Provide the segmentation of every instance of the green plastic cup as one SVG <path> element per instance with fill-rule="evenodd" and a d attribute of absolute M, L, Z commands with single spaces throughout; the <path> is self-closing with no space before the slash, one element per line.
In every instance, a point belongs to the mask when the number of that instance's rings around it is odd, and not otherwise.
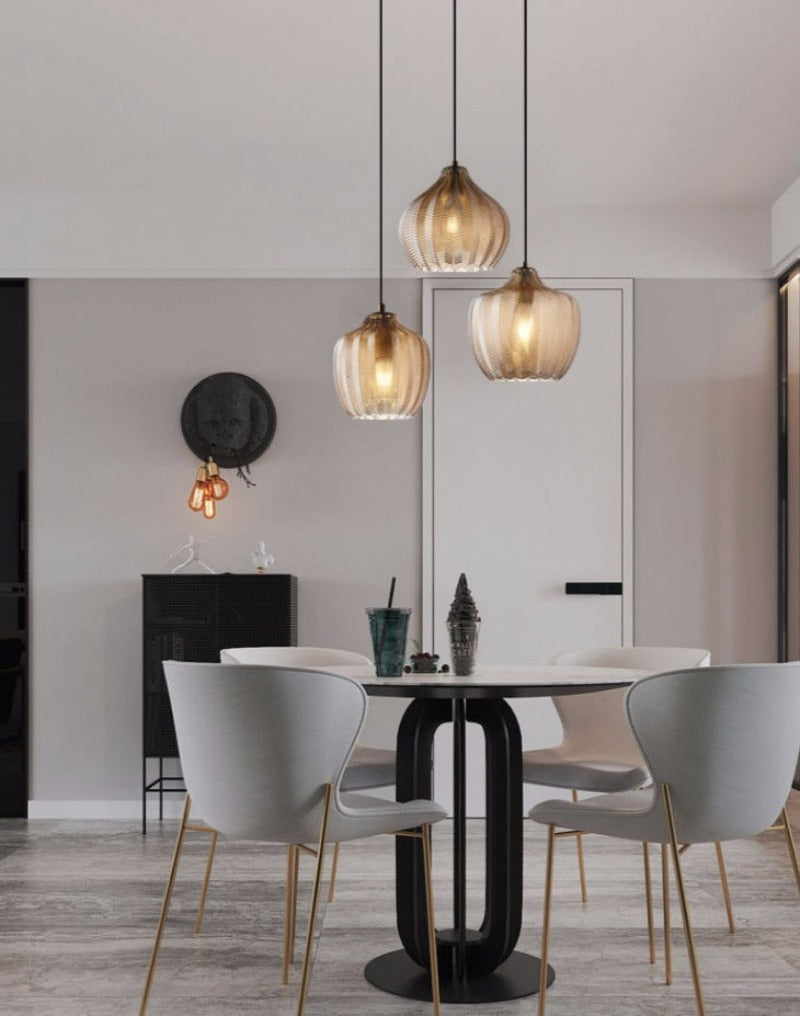
<path fill-rule="evenodd" d="M 406 652 L 407 632 L 411 608 L 380 607 L 365 609 L 368 616 L 377 676 L 384 677 L 397 677 L 402 675 Z"/>

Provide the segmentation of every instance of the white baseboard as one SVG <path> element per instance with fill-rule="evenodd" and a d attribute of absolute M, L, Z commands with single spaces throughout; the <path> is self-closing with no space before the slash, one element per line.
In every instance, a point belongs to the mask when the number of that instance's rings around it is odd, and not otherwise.
<path fill-rule="evenodd" d="M 141 820 L 142 812 L 141 798 L 132 800 L 29 800 L 28 805 L 28 815 L 30 819 L 90 820 L 113 820 L 118 821 Z M 182 795 L 171 794 L 164 802 L 164 817 L 168 819 L 179 819 L 183 804 Z M 158 802 L 156 797 L 148 801 L 148 821 L 158 821 Z"/>

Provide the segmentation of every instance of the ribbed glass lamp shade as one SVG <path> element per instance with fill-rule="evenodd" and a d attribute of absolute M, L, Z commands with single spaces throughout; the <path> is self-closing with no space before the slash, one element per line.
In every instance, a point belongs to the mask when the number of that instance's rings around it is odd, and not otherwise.
<path fill-rule="evenodd" d="M 472 301 L 469 314 L 469 330 L 475 357 L 483 373 L 491 380 L 554 380 L 562 378 L 572 363 L 580 336 L 580 311 L 577 301 L 567 294 L 547 287 L 532 268 L 523 266 L 514 270 L 508 282 L 498 290 L 485 293 Z"/>
<path fill-rule="evenodd" d="M 393 420 L 412 417 L 421 407 L 427 390 L 430 370 L 430 357 L 427 344 L 421 336 L 402 325 L 393 313 L 377 311 L 366 318 L 361 326 L 340 338 L 334 347 L 333 368 L 336 390 L 341 405 L 350 416 L 360 419 Z"/>
<path fill-rule="evenodd" d="M 472 181 L 467 170 L 455 162 L 443 170 L 437 182 L 414 200 L 402 215 L 398 230 L 399 239 L 405 255 L 414 267 L 421 271 L 464 272 L 491 269 L 505 253 L 509 237 L 509 220 L 503 208 Z"/>

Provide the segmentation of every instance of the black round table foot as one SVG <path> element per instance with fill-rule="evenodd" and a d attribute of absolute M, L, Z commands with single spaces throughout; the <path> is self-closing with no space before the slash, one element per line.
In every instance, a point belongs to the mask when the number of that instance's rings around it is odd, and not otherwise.
<path fill-rule="evenodd" d="M 527 996 L 538 992 L 541 966 L 538 957 L 515 951 L 492 973 L 458 982 L 440 972 L 441 1002 L 453 1004 L 470 1004 L 500 1002 Z M 364 972 L 368 982 L 383 991 L 419 1001 L 431 1001 L 430 977 L 428 971 L 417 965 L 404 950 L 400 949 L 377 957 L 368 963 Z M 549 966 L 547 984 L 551 985 L 555 978 L 554 970 Z"/>

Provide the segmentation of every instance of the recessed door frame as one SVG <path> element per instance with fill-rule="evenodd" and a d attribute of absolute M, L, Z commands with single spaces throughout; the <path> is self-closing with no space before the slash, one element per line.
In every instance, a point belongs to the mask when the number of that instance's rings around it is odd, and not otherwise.
<path fill-rule="evenodd" d="M 3 765 L 0 774 L 0 818 L 28 818 L 29 766 L 30 639 L 28 571 L 28 497 L 27 484 L 29 463 L 28 302 L 28 281 L 23 279 L 1 279 L 2 303 L 0 328 L 3 338 L 2 361 L 7 383 L 12 377 L 18 386 L 19 401 L 6 408 L 6 422 L 19 427 L 22 442 L 12 449 L 7 447 L 10 478 L 6 492 L 12 516 L 3 521 L 4 564 L 0 579 L 0 593 L 6 605 L 3 618 L 3 638 L 12 645 L 5 647 L 6 656 L 19 654 L 15 662 L 8 658 L 4 661 L 6 689 L 11 686 L 10 702 L 0 724 L 0 732 L 3 736 Z M 10 435 L 4 434 L 4 441 L 8 444 Z"/>
<path fill-rule="evenodd" d="M 621 454 L 622 598 L 622 645 L 632 645 L 634 641 L 634 616 L 633 451 L 633 280 L 628 278 L 551 278 L 544 281 L 553 288 L 568 290 L 580 301 L 580 290 L 612 290 L 618 292 L 621 303 L 622 393 Z M 434 502 L 435 392 L 432 384 L 423 407 L 422 421 L 422 648 L 431 649 L 436 624 L 434 613 L 435 546 L 434 517 Z M 476 294 L 503 284 L 504 278 L 470 275 L 447 276 L 423 279 L 423 334 L 430 344 L 432 361 L 435 365 L 435 316 L 437 291 L 460 289 L 472 291 Z M 464 355 L 471 358 L 473 354 L 467 338 L 464 347 Z"/>

